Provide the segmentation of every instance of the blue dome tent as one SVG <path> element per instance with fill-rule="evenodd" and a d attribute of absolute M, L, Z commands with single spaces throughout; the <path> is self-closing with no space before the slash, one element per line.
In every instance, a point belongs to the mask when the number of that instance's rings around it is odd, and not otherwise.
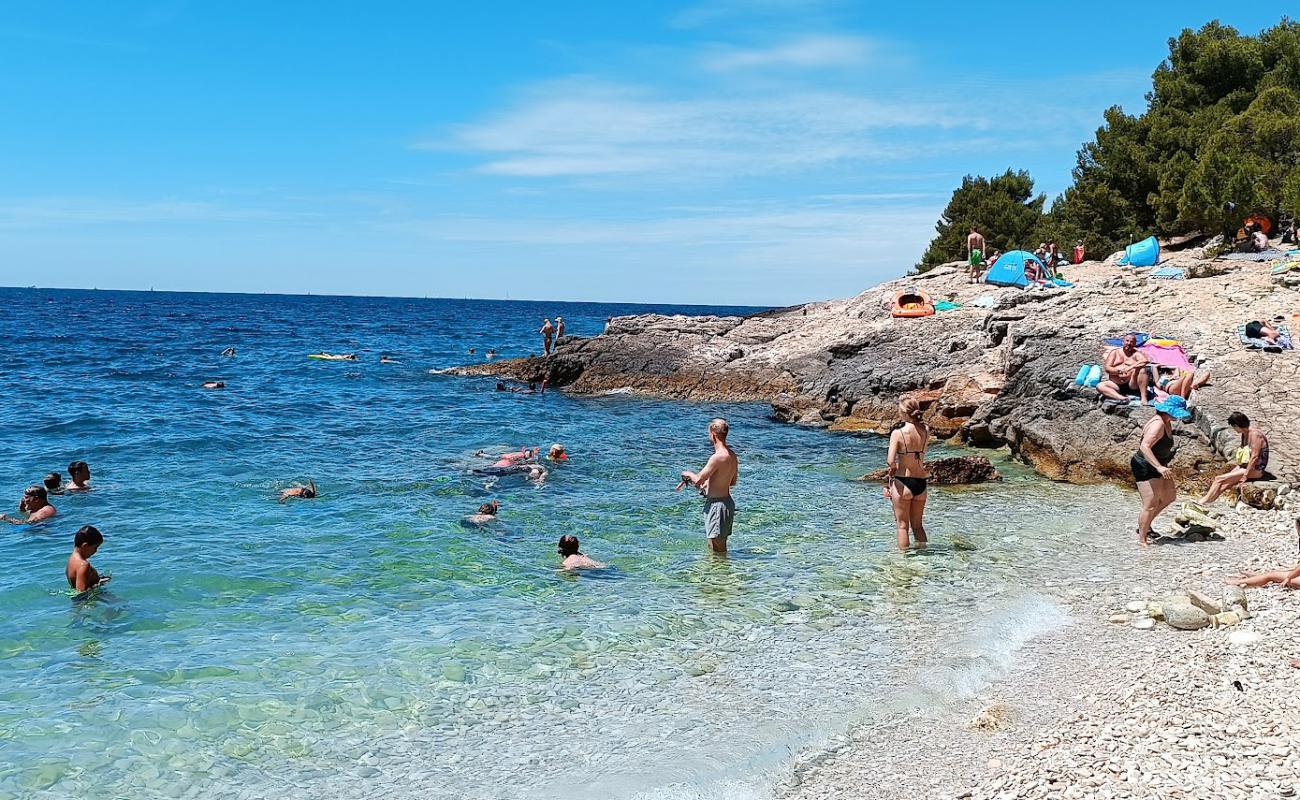
<path fill-rule="evenodd" d="M 1016 250 L 1001 255 L 989 270 L 983 279 L 985 283 L 1002 286 L 1013 286 L 1024 287 L 1028 285 L 1028 281 L 1025 276 L 1025 265 L 1027 261 L 1037 263 L 1046 275 L 1047 270 L 1039 259 L 1031 253 L 1021 250 Z"/>
<path fill-rule="evenodd" d="M 1156 265 L 1159 260 L 1159 245 L 1156 237 L 1152 236 L 1126 247 L 1125 254 L 1118 263 L 1121 266 L 1143 267 Z"/>

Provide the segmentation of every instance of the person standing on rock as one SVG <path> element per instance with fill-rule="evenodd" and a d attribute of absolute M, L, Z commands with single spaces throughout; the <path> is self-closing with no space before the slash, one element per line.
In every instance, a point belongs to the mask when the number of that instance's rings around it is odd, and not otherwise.
<path fill-rule="evenodd" d="M 686 471 L 681 472 L 681 481 L 675 489 L 679 490 L 689 484 L 699 489 L 706 499 L 704 508 L 706 537 L 712 552 L 722 554 L 727 553 L 727 541 L 732 532 L 735 514 L 735 504 L 729 490 L 738 483 L 738 459 L 734 451 L 727 443 L 729 425 L 725 419 L 717 418 L 708 424 L 709 439 L 715 451 L 699 474 Z"/>
<path fill-rule="evenodd" d="M 920 547 L 927 543 L 923 520 L 927 496 L 928 475 L 924 463 L 930 432 L 921 417 L 920 402 L 913 398 L 900 400 L 898 407 L 904 423 L 890 434 L 888 454 L 887 478 L 883 495 L 892 502 L 897 526 L 898 546 L 906 550 L 914 543 Z"/>
<path fill-rule="evenodd" d="M 558 345 L 565 335 L 565 323 L 562 316 L 557 316 L 555 324 L 555 344 Z"/>
<path fill-rule="evenodd" d="M 1250 421 L 1242 412 L 1234 412 L 1228 416 L 1228 424 L 1241 435 L 1241 446 L 1237 452 L 1245 458 L 1238 458 L 1232 469 L 1214 479 L 1208 492 L 1199 501 L 1201 505 L 1208 505 L 1216 500 L 1223 492 L 1241 485 L 1248 481 L 1262 479 L 1269 460 L 1269 442 L 1265 434 L 1252 426 Z"/>
<path fill-rule="evenodd" d="M 985 238 L 973 225 L 967 238 L 969 273 L 972 282 L 977 281 L 982 270 L 983 260 L 983 255 L 986 250 L 986 243 Z"/>
<path fill-rule="evenodd" d="M 548 356 L 552 348 L 552 337 L 555 329 L 549 318 L 544 318 L 544 323 L 539 332 L 543 335 L 544 352 L 544 356 Z"/>
<path fill-rule="evenodd" d="M 1147 368 L 1150 359 L 1138 349 L 1136 336 L 1130 334 L 1123 337 L 1122 346 L 1107 353 L 1102 364 L 1107 377 L 1097 385 L 1097 390 L 1103 395 L 1113 400 L 1123 401 L 1133 395 L 1139 397 L 1142 405 L 1147 405 L 1147 390 L 1150 380 Z"/>
<path fill-rule="evenodd" d="M 1142 502 L 1137 524 L 1139 545 L 1148 545 L 1153 522 L 1176 499 L 1177 489 L 1169 464 L 1173 461 L 1176 450 L 1172 434 L 1172 420 L 1186 421 L 1191 415 L 1182 396 L 1172 395 L 1154 405 L 1155 414 L 1144 426 L 1138 449 L 1131 458 L 1130 465 Z"/>

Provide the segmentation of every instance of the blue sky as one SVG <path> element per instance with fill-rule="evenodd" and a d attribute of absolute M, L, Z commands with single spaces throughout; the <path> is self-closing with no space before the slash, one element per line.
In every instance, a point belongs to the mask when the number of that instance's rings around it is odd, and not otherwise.
<path fill-rule="evenodd" d="M 1217 17 L 1250 33 L 1277 22 L 1277 12 L 1207 3 L 846 3 L 817 0 L 713 0 L 679 3 L 476 2 L 65 2 L 0 2 L 0 285 L 750 304 L 780 304 L 852 294 L 914 265 L 932 234 L 934 221 L 962 176 L 1025 167 L 1050 198 L 1066 186 L 1076 151 L 1112 103 L 1137 111 L 1169 36 Z"/>

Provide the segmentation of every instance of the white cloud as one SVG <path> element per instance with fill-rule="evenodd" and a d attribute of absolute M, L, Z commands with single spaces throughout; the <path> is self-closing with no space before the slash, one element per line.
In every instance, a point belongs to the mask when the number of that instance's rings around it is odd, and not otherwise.
<path fill-rule="evenodd" d="M 703 66 L 710 71 L 725 72 L 746 69 L 779 68 L 795 68 L 806 69 L 852 67 L 864 65 L 879 49 L 875 43 L 865 37 L 838 35 L 808 35 L 765 48 L 743 48 L 724 46 L 715 48 L 703 57 Z"/>
<path fill-rule="evenodd" d="M 883 143 L 876 134 L 899 129 L 930 130 L 980 122 L 951 109 L 921 101 L 891 102 L 849 93 L 809 90 L 773 95 L 666 97 L 640 87 L 573 78 L 532 87 L 517 103 L 487 120 L 458 127 L 447 140 L 417 144 L 428 149 L 455 149 L 487 156 L 479 171 L 491 174 L 536 177 L 639 175 L 672 179 L 781 173 L 827 166 L 837 162 L 892 158 L 924 152 L 921 141 Z"/>
<path fill-rule="evenodd" d="M 819 14 L 834 4 L 826 0 L 704 0 L 680 11 L 671 18 L 670 23 L 676 28 L 694 28 L 741 19 L 786 18 L 794 17 L 806 20 L 810 15 Z"/>

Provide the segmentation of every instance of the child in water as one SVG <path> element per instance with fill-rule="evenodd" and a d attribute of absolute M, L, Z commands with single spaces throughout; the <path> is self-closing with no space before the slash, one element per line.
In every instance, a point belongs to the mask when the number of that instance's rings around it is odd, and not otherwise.
<path fill-rule="evenodd" d="M 74 547 L 66 566 L 65 575 L 71 588 L 80 593 L 104 584 L 111 580 L 110 576 L 100 576 L 89 560 L 103 543 L 103 535 L 95 528 L 87 524 L 77 531 L 74 540 Z"/>

